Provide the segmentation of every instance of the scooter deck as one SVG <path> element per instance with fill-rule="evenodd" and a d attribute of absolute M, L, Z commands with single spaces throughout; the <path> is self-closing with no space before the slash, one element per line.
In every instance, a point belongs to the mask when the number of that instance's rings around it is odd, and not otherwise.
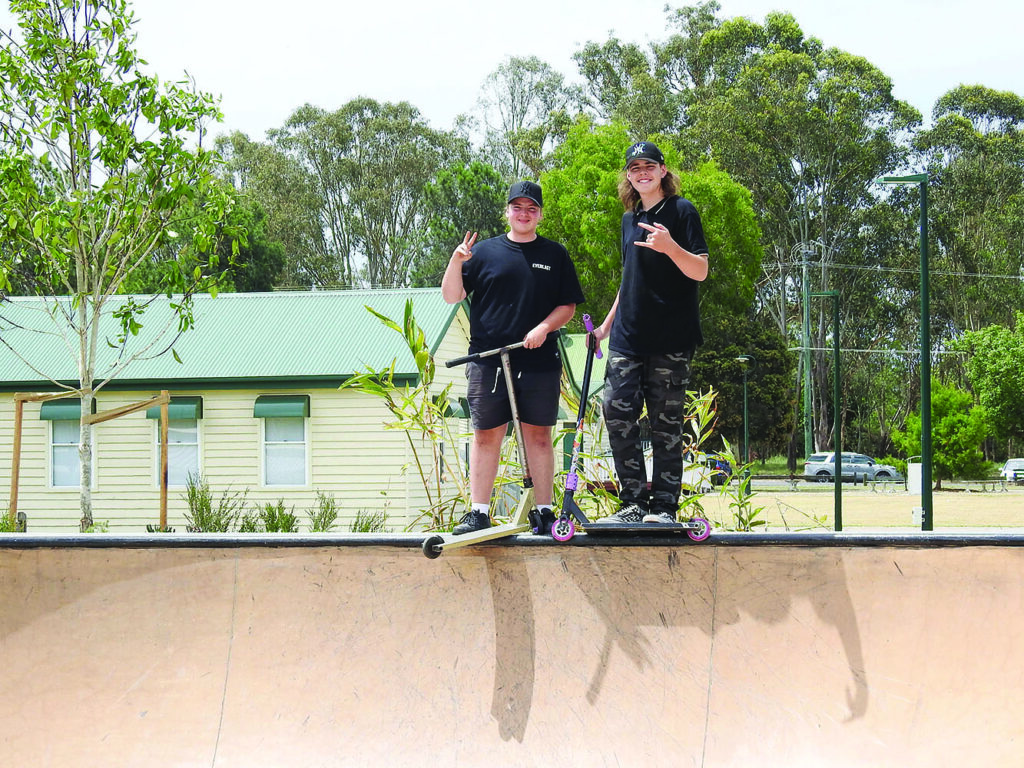
<path fill-rule="evenodd" d="M 662 535 L 685 535 L 696 541 L 707 539 L 711 532 L 710 524 L 701 519 L 691 521 L 681 521 L 675 524 L 651 523 L 613 523 L 591 522 L 583 527 L 584 532 L 589 535 L 657 536 Z"/>

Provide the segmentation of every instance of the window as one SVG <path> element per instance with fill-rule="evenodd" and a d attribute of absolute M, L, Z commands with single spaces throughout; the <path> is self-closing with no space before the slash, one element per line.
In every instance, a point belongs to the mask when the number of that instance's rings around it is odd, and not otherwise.
<path fill-rule="evenodd" d="M 199 457 L 199 420 L 202 416 L 202 397 L 172 397 L 168 407 L 168 487 L 186 487 L 189 476 L 198 478 L 201 471 Z M 155 482 L 159 485 L 161 439 L 160 428 L 160 406 L 152 406 L 146 410 L 146 418 L 155 420 Z"/>
<path fill-rule="evenodd" d="M 78 488 L 80 484 L 80 469 L 79 450 L 81 403 L 79 398 L 63 398 L 42 402 L 40 410 L 40 419 L 50 421 L 49 438 L 50 476 L 50 486 L 57 488 Z M 93 458 L 95 461 L 96 448 L 94 430 L 93 451 Z M 93 399 L 93 412 L 95 412 L 96 399 Z"/>
<path fill-rule="evenodd" d="M 262 441 L 262 456 L 264 485 L 269 486 L 303 486 L 307 484 L 307 418 L 309 414 L 309 397 L 305 395 L 275 396 L 265 395 L 257 398 L 254 408 L 254 417 L 263 419 Z"/>
<path fill-rule="evenodd" d="M 80 419 L 70 420 L 51 420 L 50 425 L 51 486 L 56 487 L 80 487 L 80 464 L 79 453 Z"/>

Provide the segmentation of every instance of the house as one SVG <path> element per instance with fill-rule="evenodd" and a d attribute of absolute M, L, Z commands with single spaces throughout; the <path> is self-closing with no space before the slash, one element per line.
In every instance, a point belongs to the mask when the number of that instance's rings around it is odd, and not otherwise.
<path fill-rule="evenodd" d="M 304 510 L 315 507 L 319 493 L 332 496 L 340 507 L 339 528 L 360 513 L 387 512 L 389 531 L 413 526 L 425 504 L 423 482 L 409 466 L 414 459 L 406 432 L 383 426 L 393 418 L 379 397 L 338 387 L 355 373 L 394 366 L 396 380 L 418 383 L 417 366 L 402 337 L 366 310 L 367 305 L 401 324 L 407 300 L 432 352 L 439 361 L 466 354 L 469 324 L 465 305 L 446 305 L 437 288 L 417 289 L 329 291 L 204 295 L 194 297 L 194 328 L 179 335 L 173 353 L 153 354 L 167 347 L 168 338 L 153 346 L 155 333 L 175 322 L 166 297 L 157 297 L 142 318 L 142 330 L 118 347 L 119 324 L 113 316 L 104 317 L 102 368 L 153 347 L 95 392 L 99 412 L 144 400 L 166 389 L 170 394 L 168 525 L 184 530 L 186 477 L 202 475 L 216 498 L 226 492 L 244 493 L 250 507 L 282 500 L 307 528 Z M 24 403 L 17 504 L 32 532 L 77 532 L 80 515 L 78 445 L 80 402 L 74 398 Z M 150 407 L 94 426 L 93 518 L 113 532 L 142 532 L 159 519 L 159 407 Z M 52 315 L 43 309 L 58 300 L 27 297 L 5 299 L 0 308 L 0 506 L 11 481 L 14 435 L 15 393 L 59 391 L 45 376 L 77 388 L 77 361 Z M 436 391 L 452 381 L 454 402 L 466 390 L 463 369 L 437 366 Z M 461 411 L 450 409 L 458 435 L 470 429 Z"/>

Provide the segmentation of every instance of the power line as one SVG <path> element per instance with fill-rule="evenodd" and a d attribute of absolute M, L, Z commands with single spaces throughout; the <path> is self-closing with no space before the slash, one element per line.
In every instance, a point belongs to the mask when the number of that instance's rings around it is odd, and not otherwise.
<path fill-rule="evenodd" d="M 869 266 L 831 263 L 826 266 L 831 269 L 843 269 L 853 271 L 860 271 L 916 275 L 920 273 L 920 269 L 876 266 Z M 1024 281 L 1024 275 L 1012 275 L 983 273 L 957 272 L 942 270 L 929 269 L 929 275 L 946 276 L 968 278 L 982 278 L 1001 279 L 1017 281 Z M 801 267 L 802 262 L 789 262 L 782 266 Z"/>

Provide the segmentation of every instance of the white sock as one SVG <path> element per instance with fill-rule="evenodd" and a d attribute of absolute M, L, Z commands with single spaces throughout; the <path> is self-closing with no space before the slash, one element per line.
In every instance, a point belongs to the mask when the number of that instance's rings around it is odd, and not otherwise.
<path fill-rule="evenodd" d="M 481 513 L 489 516 L 489 505 L 485 503 L 473 503 L 472 506 L 472 511 L 477 513 Z"/>
<path fill-rule="evenodd" d="M 545 504 L 547 505 L 538 505 L 538 511 L 543 512 L 548 511 L 546 512 L 551 512 L 553 507 L 549 504 Z"/>

